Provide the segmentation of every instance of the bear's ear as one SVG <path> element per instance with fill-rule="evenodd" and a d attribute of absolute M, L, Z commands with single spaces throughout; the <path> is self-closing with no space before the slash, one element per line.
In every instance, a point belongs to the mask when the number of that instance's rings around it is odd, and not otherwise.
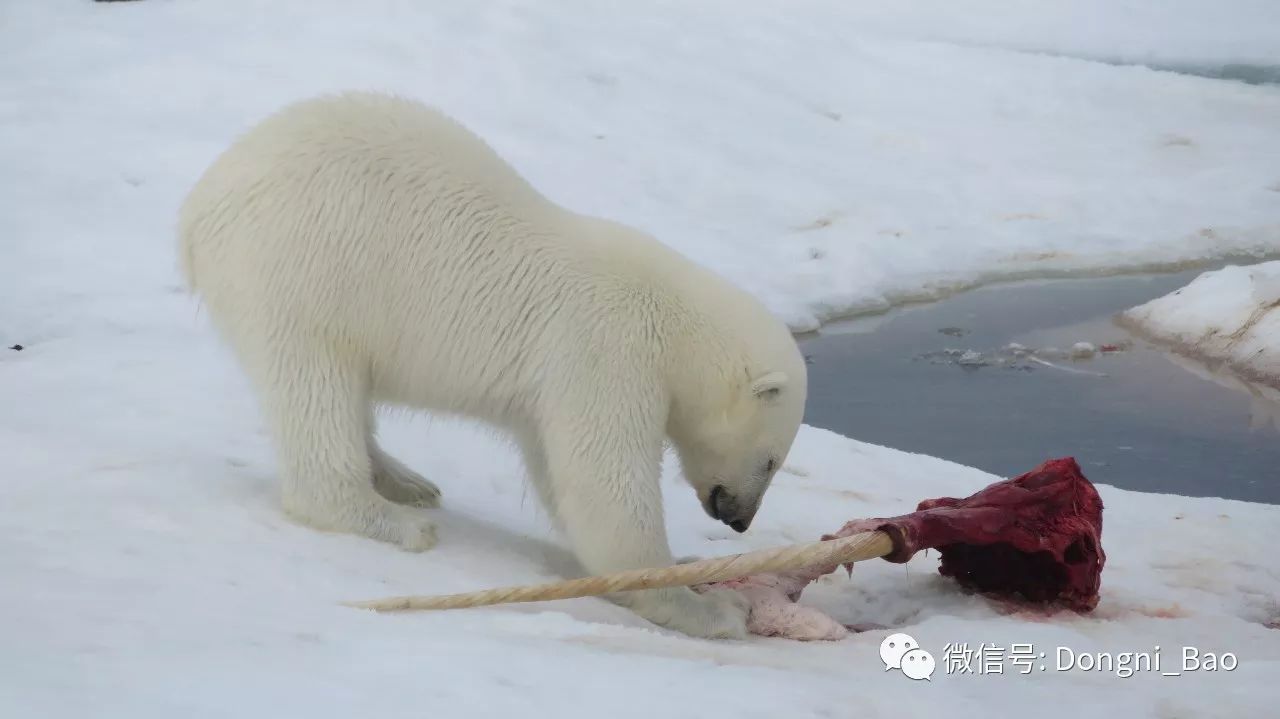
<path fill-rule="evenodd" d="M 780 394 L 787 383 L 788 379 L 785 373 L 776 371 L 770 372 L 753 380 L 751 388 L 753 395 L 758 398 L 765 399 L 772 399 L 776 397 Z"/>

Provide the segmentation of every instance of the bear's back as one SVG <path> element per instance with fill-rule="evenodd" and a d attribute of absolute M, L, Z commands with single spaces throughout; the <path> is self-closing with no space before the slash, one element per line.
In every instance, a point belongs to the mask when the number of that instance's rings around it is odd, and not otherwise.
<path fill-rule="evenodd" d="M 542 219 L 556 209 L 479 137 L 442 112 L 414 101 L 378 93 L 353 92 L 305 100 L 288 106 L 256 124 L 225 150 L 202 176 L 181 210 L 183 233 L 220 204 L 237 201 L 252 204 L 253 195 L 268 195 L 278 203 L 267 210 L 274 214 L 287 209 L 282 199 L 290 191 L 331 201 L 360 199 L 371 205 L 392 201 L 420 212 L 435 206 L 471 204 L 490 215 L 501 213 L 530 220 Z"/>
<path fill-rule="evenodd" d="M 573 257 L 572 238 L 555 231 L 566 212 L 549 202 L 477 136 L 447 116 L 418 102 L 372 93 L 349 93 L 298 102 L 268 117 L 235 141 L 200 178 L 181 209 L 180 230 L 184 267 L 192 287 L 207 295 L 220 289 L 216 285 L 234 284 L 236 294 L 255 294 L 268 287 L 277 299 L 281 293 L 303 295 L 319 281 L 334 294 L 366 297 L 380 288 L 401 301 L 425 275 L 471 285 L 484 284 L 494 272 L 512 272 L 517 264 L 538 258 Z"/>
<path fill-rule="evenodd" d="M 684 259 L 641 234 L 605 221 L 577 216 L 547 201 L 483 141 L 447 116 L 416 102 L 380 95 L 356 93 L 304 101 L 283 109 L 251 129 L 218 158 L 190 193 L 179 220 L 183 258 L 188 280 L 232 342 L 249 344 L 284 331 L 342 345 L 372 362 L 388 384 L 408 366 L 478 388 L 539 374 L 538 365 L 637 335 L 636 324 L 654 321 L 646 297 L 654 277 L 680 274 Z"/>
<path fill-rule="evenodd" d="M 297 102 L 265 120 L 243 138 L 247 150 L 269 158 L 297 159 L 313 157 L 324 162 L 333 162 L 344 156 L 352 163 L 366 165 L 374 180 L 379 172 L 409 174 L 397 181 L 418 184 L 424 190 L 431 185 L 454 188 L 473 187 L 494 203 L 511 212 L 543 211 L 550 204 L 479 136 L 439 110 L 409 99 L 371 92 L 350 92 Z"/>

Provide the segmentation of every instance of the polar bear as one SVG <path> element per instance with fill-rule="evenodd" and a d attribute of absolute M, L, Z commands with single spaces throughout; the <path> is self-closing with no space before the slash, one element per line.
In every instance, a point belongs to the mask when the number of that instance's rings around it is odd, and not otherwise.
<path fill-rule="evenodd" d="M 435 529 L 424 509 L 439 506 L 437 487 L 387 454 L 375 441 L 375 407 L 393 405 L 479 419 L 505 431 L 522 451 L 531 482 L 586 571 L 594 573 L 671 565 L 660 485 L 664 441 L 669 439 L 706 513 L 740 532 L 747 530 L 801 423 L 806 397 L 806 365 L 788 328 L 749 294 L 633 228 L 568 211 L 543 197 L 482 140 L 444 114 L 411 100 L 377 93 L 347 93 L 300 101 L 267 118 L 232 144 L 199 179 L 179 211 L 180 254 L 186 279 L 255 387 L 276 449 L 284 510 L 301 523 L 423 550 L 435 543 Z M 625 593 L 612 599 L 657 624 L 699 637 L 743 636 L 746 607 L 734 593 L 675 588 Z"/>

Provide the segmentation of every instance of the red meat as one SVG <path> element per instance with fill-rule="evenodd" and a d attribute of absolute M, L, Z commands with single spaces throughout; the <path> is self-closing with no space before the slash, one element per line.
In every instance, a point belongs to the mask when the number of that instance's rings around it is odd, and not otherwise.
<path fill-rule="evenodd" d="M 954 578 L 963 586 L 991 596 L 1027 603 L 1054 604 L 1085 613 L 1096 607 L 1105 555 L 1101 543 L 1103 502 L 1073 458 L 1053 459 L 1020 476 L 991 485 L 965 499 L 941 498 L 921 501 L 915 513 L 889 518 L 853 520 L 825 540 L 873 530 L 886 531 L 894 540 L 894 551 L 884 559 L 897 563 L 907 562 L 919 550 L 934 548 L 941 553 L 940 574 Z M 759 575 L 721 584 L 744 592 L 753 604 L 749 628 L 753 633 L 802 639 L 838 639 L 843 635 L 825 615 L 794 604 L 805 584 L 837 568 L 831 567 L 776 574 Z"/>

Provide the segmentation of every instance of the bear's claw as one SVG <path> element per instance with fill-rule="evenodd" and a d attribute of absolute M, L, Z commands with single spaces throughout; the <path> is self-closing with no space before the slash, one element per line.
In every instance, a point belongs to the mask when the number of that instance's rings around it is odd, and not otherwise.
<path fill-rule="evenodd" d="M 422 508 L 438 508 L 441 503 L 441 492 L 435 484 L 389 457 L 374 455 L 373 487 L 384 498 L 398 504 Z"/>

